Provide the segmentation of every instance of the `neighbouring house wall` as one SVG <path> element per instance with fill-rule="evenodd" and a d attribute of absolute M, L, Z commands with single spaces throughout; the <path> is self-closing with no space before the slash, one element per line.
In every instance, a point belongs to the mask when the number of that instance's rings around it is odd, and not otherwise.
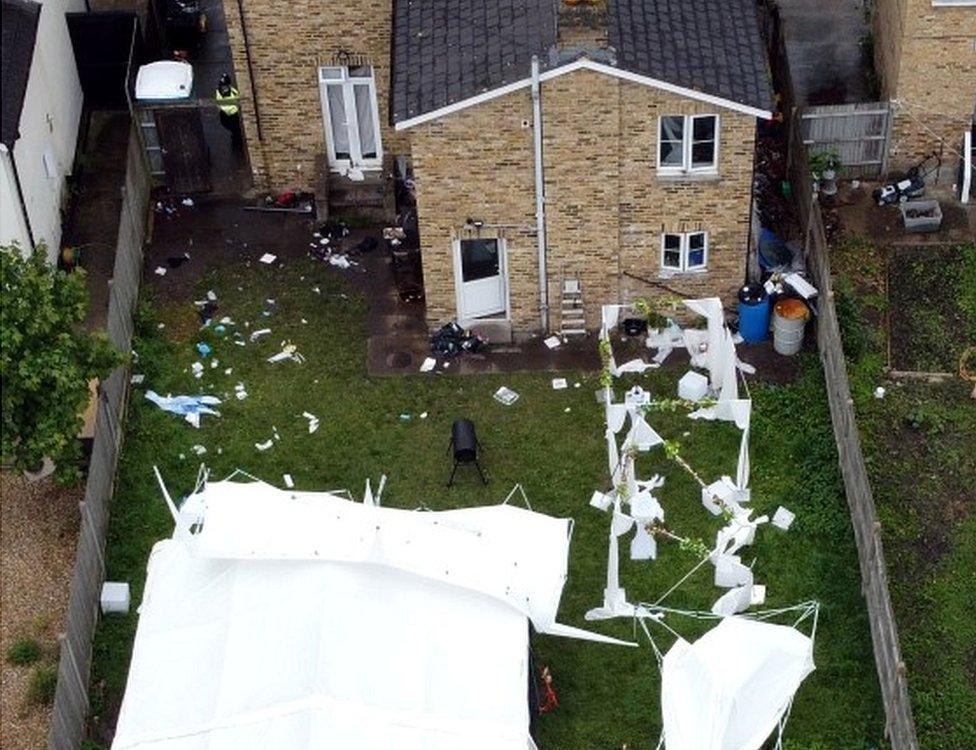
<path fill-rule="evenodd" d="M 22 250 L 27 250 L 30 246 L 30 241 L 20 204 L 10 155 L 4 147 L 0 147 L 0 204 L 0 245 L 8 245 L 17 242 Z"/>
<path fill-rule="evenodd" d="M 542 94 L 550 314 L 550 327 L 558 330 L 560 285 L 565 278 L 581 279 L 588 327 L 599 326 L 599 307 L 606 303 L 667 296 L 659 288 L 625 277 L 623 271 L 665 283 L 685 296 L 717 295 L 730 303 L 745 274 L 755 131 L 754 118 L 590 71 L 579 71 L 542 83 Z M 431 326 L 455 319 L 456 313 L 452 240 L 473 235 L 464 226 L 468 218 L 484 221 L 480 236 L 504 236 L 507 240 L 511 318 L 515 331 L 537 330 L 540 324 L 535 217 L 534 167 L 531 94 L 524 89 L 411 129 L 412 162 L 416 179 L 428 317 Z M 715 113 L 721 115 L 718 176 L 690 179 L 656 176 L 657 119 L 660 114 Z M 709 231 L 709 264 L 706 272 L 668 275 L 659 268 L 662 231 Z"/>
<path fill-rule="evenodd" d="M 223 0 L 237 83 L 242 99 L 243 122 L 252 168 L 257 184 L 273 188 L 314 188 L 317 164 L 324 164 L 326 146 L 317 68 L 334 64 L 334 56 L 341 52 L 368 57 L 374 68 L 384 154 L 409 154 L 408 138 L 389 127 L 389 100 L 392 0 L 364 0 L 357 2 L 298 0 L 284 4 L 270 0 Z M 255 81 L 251 82 L 241 23 L 243 9 Z M 259 140 L 252 96 L 256 96 L 263 137 Z"/>
<path fill-rule="evenodd" d="M 85 10 L 83 0 L 45 0 L 42 5 L 35 48 L 19 126 L 20 134 L 12 149 L 35 241 L 47 243 L 49 257 L 53 260 L 59 251 L 61 236 L 61 209 L 67 198 L 65 178 L 72 172 L 83 101 L 82 91 L 65 18 L 65 12 L 81 12 Z"/>
<path fill-rule="evenodd" d="M 945 168 L 941 174 L 942 181 L 953 181 L 955 174 L 962 134 L 970 125 L 976 106 L 976 7 L 933 6 L 931 0 L 878 0 L 875 24 L 875 62 L 881 79 L 883 96 L 896 101 L 890 150 L 890 163 L 893 168 L 906 168 L 933 151 L 942 152 Z"/>

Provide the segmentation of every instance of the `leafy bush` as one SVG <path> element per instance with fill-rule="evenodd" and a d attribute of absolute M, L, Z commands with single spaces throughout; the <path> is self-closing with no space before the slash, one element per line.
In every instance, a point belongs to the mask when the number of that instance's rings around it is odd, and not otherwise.
<path fill-rule="evenodd" d="M 57 672 L 55 668 L 46 666 L 37 668 L 32 675 L 28 684 L 26 698 L 28 703 L 34 705 L 50 705 L 53 701 L 57 683 Z"/>
<path fill-rule="evenodd" d="M 36 639 L 28 637 L 22 637 L 15 640 L 8 648 L 6 656 L 8 663 L 19 666 L 29 665 L 39 661 L 42 655 L 42 648 Z"/>
<path fill-rule="evenodd" d="M 855 361 L 859 360 L 868 348 L 869 338 L 863 322 L 863 312 L 859 303 L 856 298 L 853 284 L 845 277 L 839 277 L 834 284 L 834 301 L 840 329 L 845 356 L 850 360 Z"/>
<path fill-rule="evenodd" d="M 46 455 L 63 465 L 77 449 L 75 438 L 81 426 L 83 410 L 89 399 L 89 380 L 106 376 L 121 359 L 104 337 L 86 333 L 78 328 L 85 316 L 88 300 L 83 271 L 68 273 L 55 268 L 47 262 L 43 243 L 27 255 L 15 244 L 0 247 L 2 327 L 0 331 L 0 378 L 2 382 L 2 455 L 19 470 L 35 470 Z"/>

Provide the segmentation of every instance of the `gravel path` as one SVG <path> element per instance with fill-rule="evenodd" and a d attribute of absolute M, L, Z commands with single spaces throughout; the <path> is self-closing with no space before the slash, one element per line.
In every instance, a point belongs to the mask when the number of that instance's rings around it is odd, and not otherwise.
<path fill-rule="evenodd" d="M 83 488 L 62 489 L 47 479 L 32 485 L 12 473 L 2 472 L 0 476 L 0 651 L 2 655 L 2 689 L 0 693 L 0 746 L 7 750 L 35 750 L 46 746 L 50 708 L 43 706 L 29 706 L 25 700 L 27 686 L 35 666 L 17 667 L 6 663 L 6 652 L 12 641 L 21 636 L 34 637 L 42 646 L 45 654 L 39 665 L 57 666 L 57 634 L 63 623 L 74 559 L 78 524 L 78 504 L 83 498 Z"/>

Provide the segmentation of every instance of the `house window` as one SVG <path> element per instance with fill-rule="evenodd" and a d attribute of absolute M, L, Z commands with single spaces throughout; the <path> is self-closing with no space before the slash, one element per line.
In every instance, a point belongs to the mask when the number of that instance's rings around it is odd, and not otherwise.
<path fill-rule="evenodd" d="M 662 272 L 677 273 L 706 270 L 707 266 L 708 252 L 708 240 L 706 232 L 692 232 L 690 233 L 666 233 L 662 235 L 661 264 Z"/>
<path fill-rule="evenodd" d="M 718 161 L 718 137 L 719 119 L 717 115 L 668 115 L 659 118 L 658 141 L 658 172 L 665 174 L 679 174 L 693 172 L 716 172 Z"/>

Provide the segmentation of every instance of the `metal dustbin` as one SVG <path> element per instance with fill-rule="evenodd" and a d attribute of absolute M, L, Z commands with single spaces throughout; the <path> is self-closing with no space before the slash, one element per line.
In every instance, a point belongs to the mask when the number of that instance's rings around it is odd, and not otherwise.
<path fill-rule="evenodd" d="M 899 205 L 906 231 L 921 233 L 938 231 L 941 225 L 943 213 L 937 200 L 922 200 L 920 201 L 908 201 Z"/>
<path fill-rule="evenodd" d="M 803 342 L 805 325 L 810 316 L 810 310 L 802 300 L 794 298 L 782 298 L 775 305 L 773 311 L 774 350 L 778 353 L 785 356 L 792 356 L 799 352 Z"/>
<path fill-rule="evenodd" d="M 770 317 L 770 298 L 763 286 L 759 284 L 747 284 L 740 288 L 738 295 L 739 331 L 743 339 L 748 343 L 756 343 L 764 341 L 768 336 Z"/>

